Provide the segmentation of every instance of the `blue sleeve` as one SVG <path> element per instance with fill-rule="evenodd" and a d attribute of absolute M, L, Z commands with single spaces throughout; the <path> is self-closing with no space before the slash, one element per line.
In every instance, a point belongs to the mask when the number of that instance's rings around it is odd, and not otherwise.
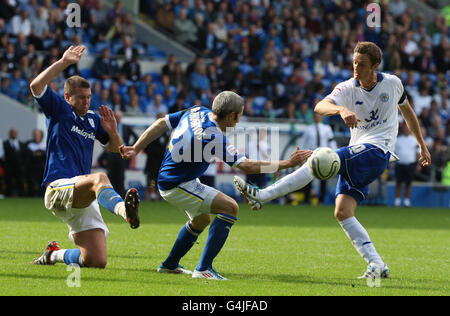
<path fill-rule="evenodd" d="M 40 108 L 47 118 L 58 118 L 60 114 L 64 112 L 68 106 L 64 99 L 58 95 L 47 85 L 44 91 L 40 96 L 34 96 Z"/>
<path fill-rule="evenodd" d="M 178 112 L 166 115 L 166 122 L 170 130 L 171 130 L 177 127 L 179 122 L 180 121 L 182 116 L 186 113 L 187 110 L 183 110 Z"/>
<path fill-rule="evenodd" d="M 223 135 L 217 135 L 216 140 L 221 142 L 220 146 L 216 147 L 221 149 L 217 151 L 216 150 L 215 157 L 216 157 L 220 159 L 231 167 L 236 167 L 241 162 L 246 159 L 247 159 L 245 155 L 241 153 L 227 140 L 226 136 L 222 134 Z"/>

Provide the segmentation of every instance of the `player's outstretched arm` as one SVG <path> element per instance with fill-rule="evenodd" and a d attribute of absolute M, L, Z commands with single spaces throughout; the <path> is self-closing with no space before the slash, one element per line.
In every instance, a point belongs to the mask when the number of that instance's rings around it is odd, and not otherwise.
<path fill-rule="evenodd" d="M 416 139 L 419 145 L 420 150 L 419 155 L 419 162 L 424 166 L 431 164 L 431 155 L 426 145 L 421 132 L 419 122 L 415 113 L 408 100 L 407 100 L 405 105 L 399 105 L 398 107 L 409 129 Z"/>
<path fill-rule="evenodd" d="M 157 139 L 162 135 L 170 129 L 167 124 L 165 118 L 159 118 L 142 134 L 133 146 L 120 146 L 119 151 L 123 159 L 130 159 L 135 156 L 139 153 L 152 142 Z"/>
<path fill-rule="evenodd" d="M 40 95 L 44 90 L 45 86 L 49 84 L 57 75 L 63 71 L 68 67 L 73 64 L 77 63 L 81 58 L 82 54 L 85 50 L 85 46 L 70 46 L 64 53 L 61 59 L 60 59 L 54 63 L 41 73 L 30 83 L 30 88 L 34 96 Z"/>
<path fill-rule="evenodd" d="M 238 164 L 237 168 L 247 174 L 272 173 L 285 169 L 295 167 L 299 165 L 310 156 L 311 156 L 312 152 L 311 150 L 301 150 L 297 146 L 297 150 L 291 154 L 290 158 L 286 160 L 274 161 L 267 161 L 247 159 Z"/>

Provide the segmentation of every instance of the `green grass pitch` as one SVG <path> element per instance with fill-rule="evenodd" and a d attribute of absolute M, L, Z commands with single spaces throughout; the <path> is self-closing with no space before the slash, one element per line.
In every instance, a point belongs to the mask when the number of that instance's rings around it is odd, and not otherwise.
<path fill-rule="evenodd" d="M 35 266 L 29 263 L 43 251 L 47 241 L 58 240 L 63 248 L 73 248 L 66 225 L 44 208 L 42 199 L 0 199 L 0 295 L 140 295 L 163 296 L 256 296 L 343 295 L 450 295 L 450 209 L 426 209 L 422 208 L 398 209 L 383 207 L 360 207 L 357 211 L 357 217 L 367 229 L 378 251 L 391 269 L 391 279 L 381 281 L 380 287 L 369 287 L 364 280 L 355 279 L 365 271 L 366 264 L 357 253 L 333 216 L 333 208 L 329 206 L 312 207 L 268 205 L 258 212 L 251 211 L 247 205 L 241 204 L 239 219 L 233 228 L 225 246 L 215 261 L 215 268 L 231 281 L 222 282 L 193 279 L 185 275 L 172 275 L 158 274 L 155 269 L 167 255 L 181 227 L 186 221 L 185 216 L 167 203 L 142 202 L 140 211 L 142 224 L 138 230 L 131 230 L 124 221 L 102 209 L 102 214 L 111 232 L 108 242 L 108 264 L 106 269 L 81 269 L 79 287 L 69 287 L 66 281 L 74 273 L 63 264 L 52 266 Z M 181 262 L 187 268 L 193 270 L 199 260 L 207 235 L 206 230 L 200 237 L 197 243 Z"/>

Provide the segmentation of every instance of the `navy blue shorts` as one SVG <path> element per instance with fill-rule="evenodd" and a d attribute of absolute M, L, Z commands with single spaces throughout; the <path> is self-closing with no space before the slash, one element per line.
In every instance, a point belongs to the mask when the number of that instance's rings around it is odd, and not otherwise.
<path fill-rule="evenodd" d="M 336 191 L 336 197 L 340 194 L 344 194 L 352 196 L 359 205 L 368 195 L 369 191 L 369 184 L 376 180 L 386 169 L 388 167 L 390 156 L 389 152 L 385 154 L 381 149 L 373 145 L 367 144 L 362 145 L 357 145 L 340 148 L 336 151 L 340 157 L 341 163 Z"/>

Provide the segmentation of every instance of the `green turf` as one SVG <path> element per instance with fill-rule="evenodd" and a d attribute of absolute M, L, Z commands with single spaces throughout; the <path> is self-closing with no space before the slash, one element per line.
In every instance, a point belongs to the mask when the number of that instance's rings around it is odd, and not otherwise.
<path fill-rule="evenodd" d="M 135 231 L 131 230 L 125 222 L 106 211 L 102 213 L 111 233 L 108 242 L 108 264 L 105 270 L 93 269 L 82 269 L 80 287 L 68 288 L 66 280 L 74 271 L 68 271 L 64 263 L 53 266 L 34 266 L 29 262 L 41 252 L 49 240 L 58 240 L 63 248 L 74 247 L 67 237 L 67 226 L 45 209 L 41 199 L 10 199 L 0 201 L 0 295 L 190 295 L 239 296 L 351 295 L 450 295 L 450 209 L 396 209 L 384 207 L 360 207 L 356 216 L 367 229 L 378 251 L 390 267 L 392 276 L 390 280 L 382 280 L 379 288 L 370 288 L 364 280 L 355 280 L 366 269 L 366 264 L 359 256 L 332 215 L 332 207 L 317 207 L 268 205 L 258 212 L 251 211 L 247 205 L 242 204 L 238 222 L 233 228 L 224 248 L 215 261 L 215 268 L 231 281 L 225 282 L 198 280 L 185 275 L 164 275 L 156 273 L 156 268 L 169 252 L 179 230 L 186 220 L 185 216 L 166 203 L 141 202 L 141 227 Z M 200 236 L 199 241 L 181 262 L 187 269 L 194 269 L 199 259 L 207 236 L 206 232 Z"/>

